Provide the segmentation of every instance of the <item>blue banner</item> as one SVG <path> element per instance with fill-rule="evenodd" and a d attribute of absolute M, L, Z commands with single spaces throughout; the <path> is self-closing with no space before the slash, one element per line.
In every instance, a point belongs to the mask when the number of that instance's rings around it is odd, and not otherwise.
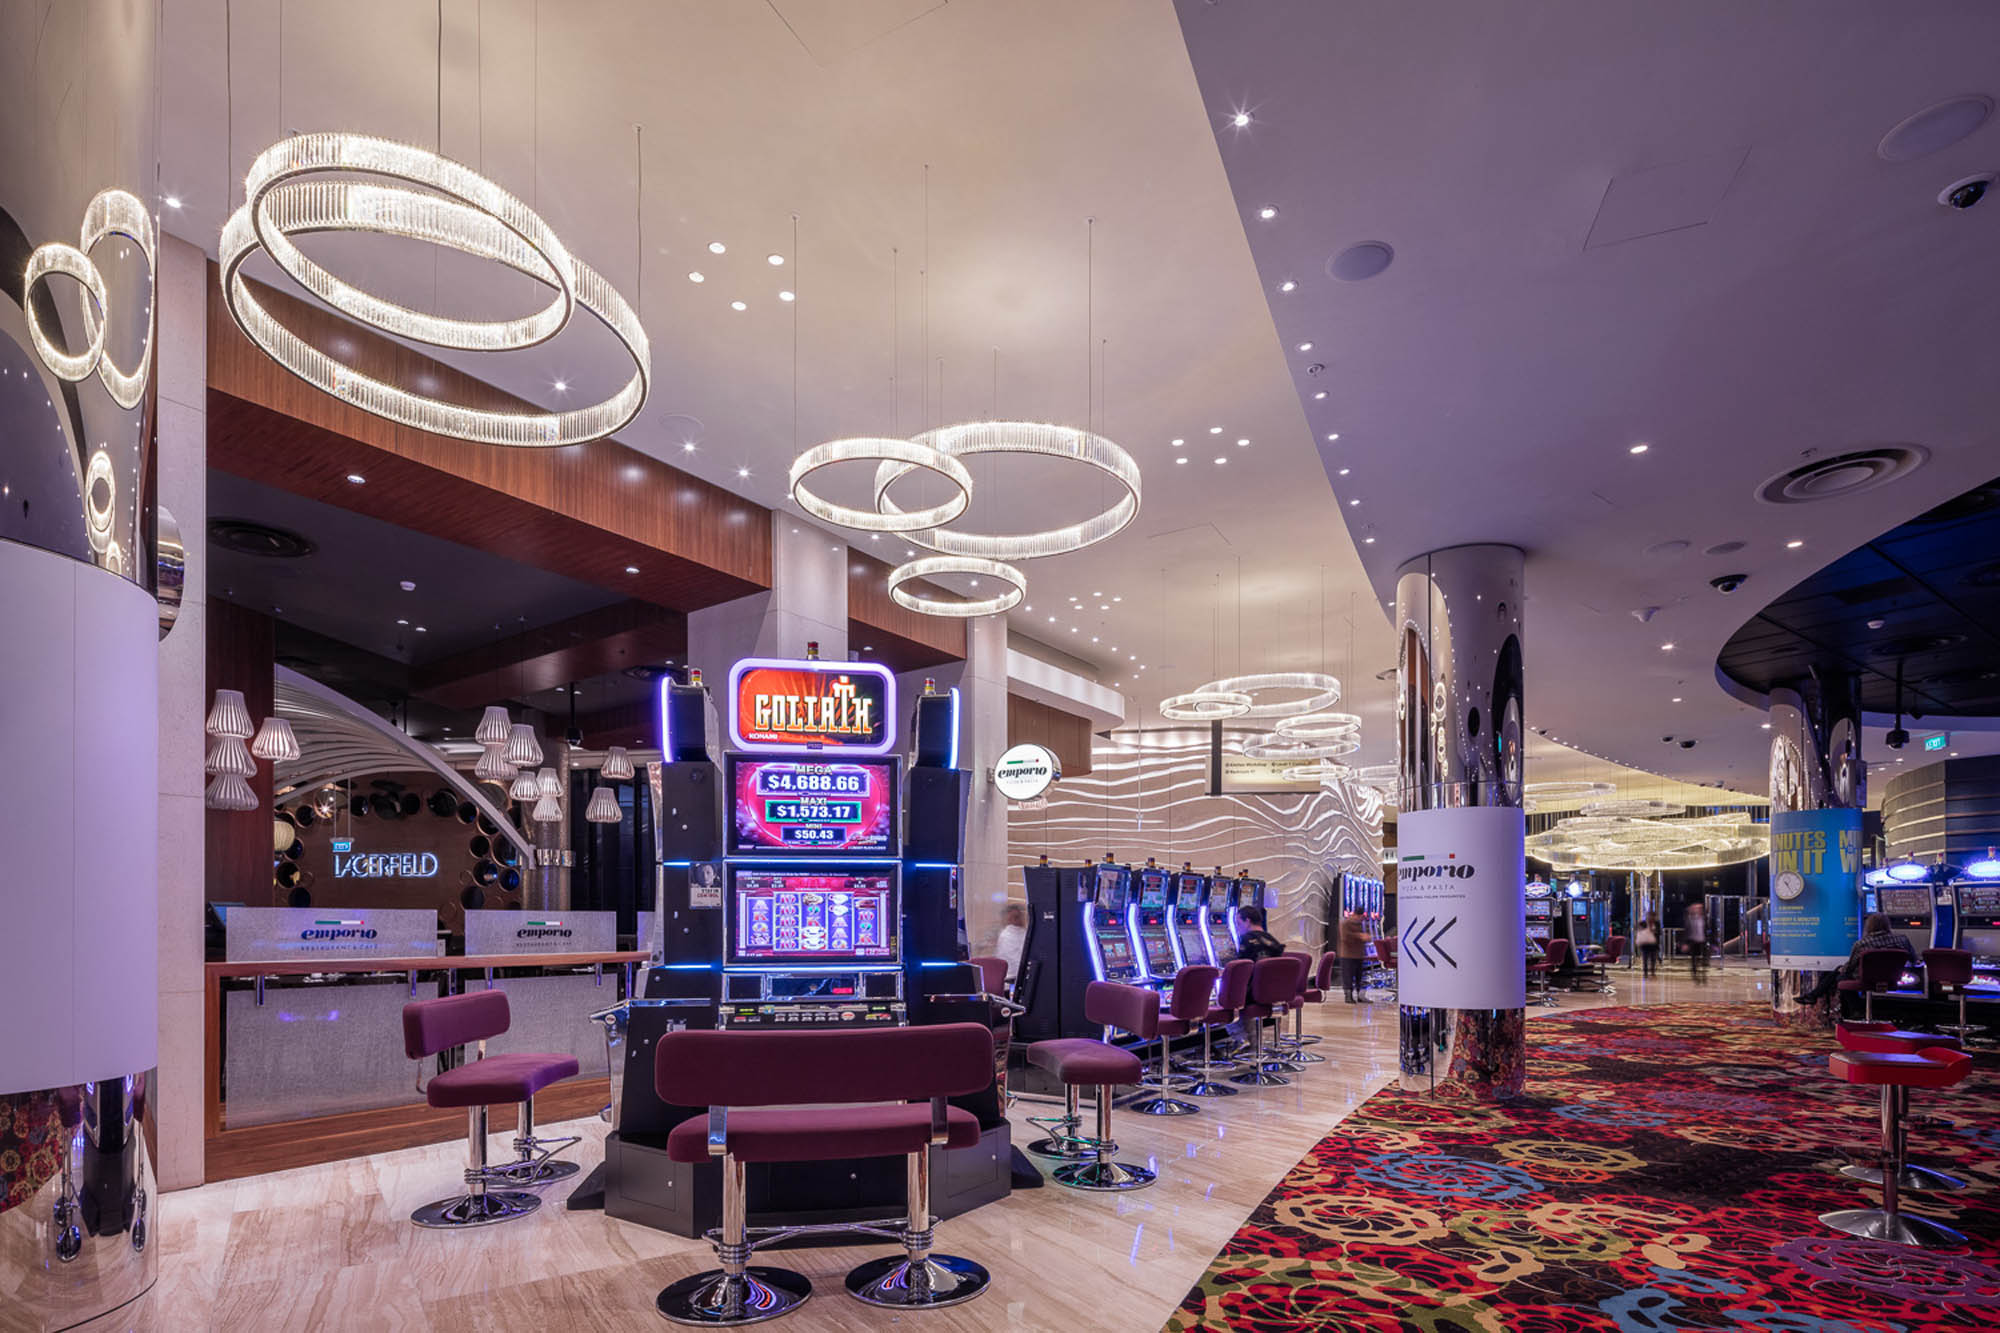
<path fill-rule="evenodd" d="M 1830 970 L 1845 963 L 1858 937 L 1858 919 L 1862 812 L 1852 808 L 1772 813 L 1771 824 L 1770 880 L 1771 884 L 1770 931 L 1771 965 L 1775 968 Z"/>

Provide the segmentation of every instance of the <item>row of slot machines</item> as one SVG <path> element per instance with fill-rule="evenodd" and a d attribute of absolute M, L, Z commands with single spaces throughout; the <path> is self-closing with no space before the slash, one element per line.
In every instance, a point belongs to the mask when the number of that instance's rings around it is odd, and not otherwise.
<path fill-rule="evenodd" d="M 1266 882 L 1245 873 L 1171 871 L 1150 860 L 1138 869 L 1108 857 L 1102 862 L 1071 868 L 1042 863 L 1023 868 L 1030 918 L 1015 998 L 1026 1010 L 1015 1022 L 1016 1040 L 1028 1042 L 1059 1036 L 1092 1036 L 1100 1030 L 1083 1017 L 1084 991 L 1093 980 L 1167 987 L 1181 968 L 1196 964 L 1222 965 L 1235 957 L 1244 926 L 1239 912 L 1245 907 L 1264 905 Z"/>
<path fill-rule="evenodd" d="M 1880 912 L 1888 918 L 1891 929 L 1905 938 L 1919 955 L 1927 948 L 1962 948 L 1973 954 L 1974 988 L 2000 992 L 2000 882 L 1964 879 L 1938 886 L 1925 884 L 1872 886 L 1863 889 L 1864 913 Z"/>

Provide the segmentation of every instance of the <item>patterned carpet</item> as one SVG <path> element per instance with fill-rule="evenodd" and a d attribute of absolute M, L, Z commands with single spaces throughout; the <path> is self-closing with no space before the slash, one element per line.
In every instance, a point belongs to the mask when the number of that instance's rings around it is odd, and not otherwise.
<path fill-rule="evenodd" d="M 1953 1090 L 1913 1093 L 1912 1158 L 1973 1181 L 1964 1193 L 1907 1195 L 1908 1210 L 1948 1223 L 1974 1239 L 1964 1252 L 1926 1252 L 1845 1237 L 1818 1224 L 1819 1212 L 1874 1204 L 1880 1192 L 1839 1178 L 1833 1170 L 1878 1141 L 1877 1095 L 1827 1074 L 1829 1037 L 1808 1050 L 1752 1006 L 1690 1004 L 1597 1010 L 1530 1022 L 1529 1099 L 1510 1108 L 1443 1102 L 1390 1089 L 1374 1096 L 1293 1169 L 1219 1255 L 1167 1325 L 1168 1330 L 1623 1330 L 1717 1329 L 1745 1333 L 1887 1333 L 2000 1328 L 2000 1079 L 1989 1064 Z"/>

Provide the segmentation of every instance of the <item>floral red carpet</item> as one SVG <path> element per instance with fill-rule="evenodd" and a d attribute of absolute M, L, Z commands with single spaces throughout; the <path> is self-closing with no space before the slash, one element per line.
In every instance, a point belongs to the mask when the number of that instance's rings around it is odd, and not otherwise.
<path fill-rule="evenodd" d="M 1751 1005 L 1685 1005 L 1597 1010 L 1529 1022 L 1529 1098 L 1512 1107 L 1451 1103 L 1390 1089 L 1374 1096 L 1291 1171 L 1237 1233 L 1170 1319 L 1168 1330 L 1618 1330 L 1628 1333 L 1711 1328 L 1739 1333 L 1920 1333 L 1924 1330 L 2000 1329 L 2000 1076 L 1983 1067 L 1953 1090 L 1912 1093 L 1912 1159 L 1955 1173 L 1972 1184 L 1964 1193 L 1906 1195 L 1906 1209 L 1945 1222 L 1973 1239 L 1965 1251 L 1929 1252 L 1850 1238 L 1821 1226 L 1818 1213 L 1875 1204 L 1877 1192 L 1834 1173 L 1878 1140 L 1877 1097 L 1827 1073 L 1830 1039 L 1785 1033 Z"/>

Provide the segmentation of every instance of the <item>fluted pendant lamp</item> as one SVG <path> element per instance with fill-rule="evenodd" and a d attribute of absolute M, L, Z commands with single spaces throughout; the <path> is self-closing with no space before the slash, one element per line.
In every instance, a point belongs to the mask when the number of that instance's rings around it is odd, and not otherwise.
<path fill-rule="evenodd" d="M 612 788 L 605 786 L 598 786 L 594 791 L 585 811 L 585 817 L 588 822 L 607 824 L 620 822 L 621 811 Z"/>

